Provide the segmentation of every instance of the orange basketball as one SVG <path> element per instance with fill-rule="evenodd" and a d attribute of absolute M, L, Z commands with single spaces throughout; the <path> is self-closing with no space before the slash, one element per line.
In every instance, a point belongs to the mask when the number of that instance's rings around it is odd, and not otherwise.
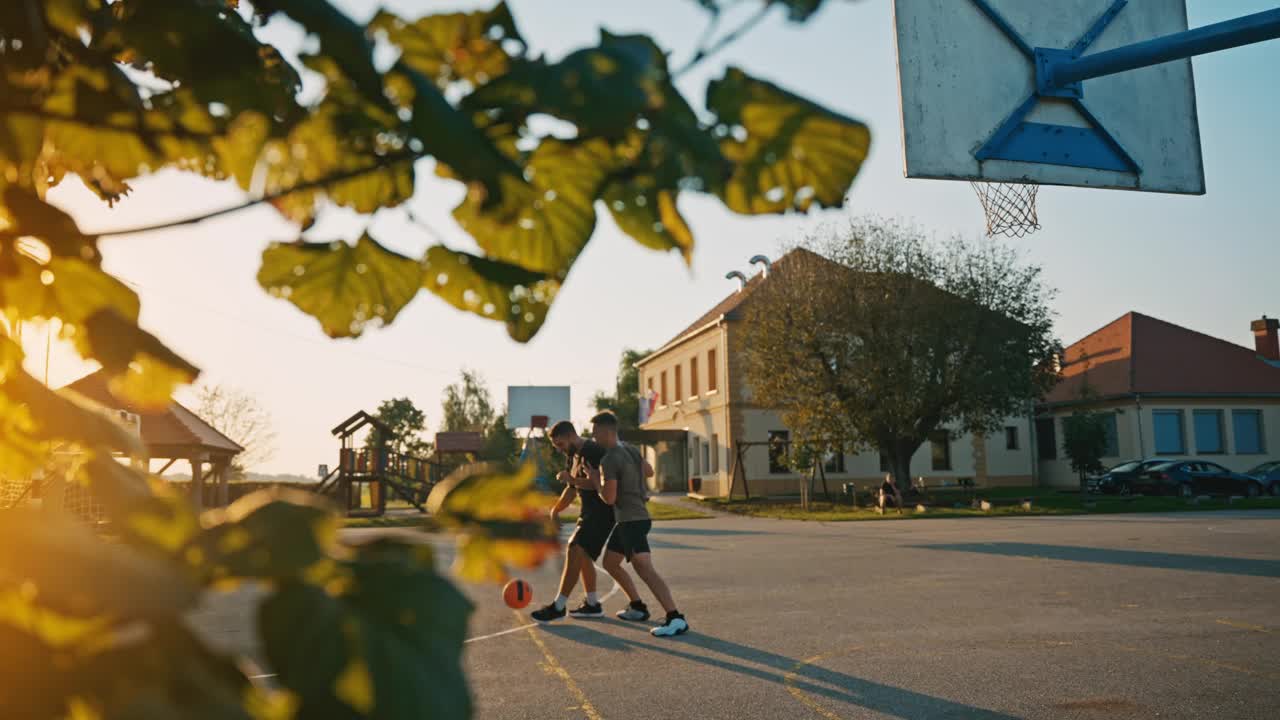
<path fill-rule="evenodd" d="M 520 579 L 515 579 L 506 584 L 503 590 L 503 597 L 506 604 L 513 609 L 519 609 L 528 606 L 532 599 L 532 590 L 528 583 Z"/>

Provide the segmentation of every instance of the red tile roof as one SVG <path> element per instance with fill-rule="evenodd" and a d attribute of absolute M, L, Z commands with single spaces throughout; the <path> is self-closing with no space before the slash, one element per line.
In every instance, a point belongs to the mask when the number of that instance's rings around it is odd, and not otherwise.
<path fill-rule="evenodd" d="M 1070 402 L 1079 398 L 1084 384 L 1099 396 L 1150 395 L 1280 395 L 1280 368 L 1260 358 L 1254 350 L 1135 312 L 1131 312 L 1068 347 L 1064 353 L 1063 380 L 1044 398 L 1047 403 Z"/>
<path fill-rule="evenodd" d="M 77 380 L 62 389 L 73 391 L 90 400 L 108 408 L 128 411 L 140 415 L 142 440 L 147 448 L 158 452 L 154 457 L 169 457 L 161 453 L 181 447 L 192 447 L 219 453 L 238 454 L 244 450 L 241 446 L 214 428 L 191 411 L 175 401 L 162 411 L 141 410 L 132 404 L 115 396 L 110 389 L 107 374 L 100 370 Z"/>

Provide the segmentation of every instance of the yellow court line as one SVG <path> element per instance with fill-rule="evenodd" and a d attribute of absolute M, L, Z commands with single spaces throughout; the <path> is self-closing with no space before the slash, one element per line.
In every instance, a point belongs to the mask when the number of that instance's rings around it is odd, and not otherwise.
<path fill-rule="evenodd" d="M 1243 629 L 1266 634 L 1274 634 L 1275 631 L 1263 626 L 1255 625 L 1234 621 L 1227 619 L 1218 619 L 1215 623 L 1236 628 Z"/>
<path fill-rule="evenodd" d="M 587 698 L 584 693 L 568 672 L 558 661 L 543 641 L 534 627 L 528 627 L 528 634 L 541 651 L 546 661 L 547 668 L 564 682 L 567 689 L 577 702 L 588 720 L 602 720 L 601 716 Z M 519 613 L 514 613 L 518 619 L 523 619 Z"/>
<path fill-rule="evenodd" d="M 798 675 L 797 671 L 804 667 L 835 656 L 846 655 L 861 649 L 861 645 L 849 648 L 825 653 L 813 656 L 796 663 L 783 677 L 784 684 L 789 692 L 793 697 L 812 711 L 827 720 L 843 720 L 840 716 L 823 707 L 796 686 L 796 682 Z"/>

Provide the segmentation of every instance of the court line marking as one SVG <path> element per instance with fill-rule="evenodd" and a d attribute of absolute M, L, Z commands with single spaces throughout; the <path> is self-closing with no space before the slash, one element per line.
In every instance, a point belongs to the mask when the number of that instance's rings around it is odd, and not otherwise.
<path fill-rule="evenodd" d="M 809 709 L 827 720 L 843 720 L 840 716 L 822 706 L 797 687 L 798 671 L 802 668 L 832 657 L 847 655 L 862 649 L 860 645 L 839 650 L 831 651 L 813 656 L 798 662 L 783 676 L 783 683 L 790 695 Z"/>
<path fill-rule="evenodd" d="M 526 628 L 529 636 L 541 651 L 546 661 L 546 669 L 552 674 L 560 678 L 573 698 L 578 702 L 578 706 L 589 720 L 602 720 L 601 716 L 569 673 L 559 662 L 533 627 L 532 625 Z M 513 610 L 513 614 L 519 617 L 519 613 Z"/>
<path fill-rule="evenodd" d="M 1229 619 L 1222 618 L 1215 621 L 1218 624 L 1236 628 L 1243 629 L 1266 634 L 1274 634 L 1275 631 L 1267 627 L 1234 621 Z"/>
<path fill-rule="evenodd" d="M 464 640 L 464 645 L 471 643 L 512 634 L 538 626 L 540 623 L 534 622 L 505 630 Z M 602 605 L 614 596 L 621 590 L 621 586 L 597 563 L 592 563 L 598 570 L 610 578 L 614 587 L 599 600 Z M 275 673 L 248 676 L 250 680 L 256 680 L 277 677 Z M 518 619 L 523 620 L 519 613 L 515 613 Z"/>

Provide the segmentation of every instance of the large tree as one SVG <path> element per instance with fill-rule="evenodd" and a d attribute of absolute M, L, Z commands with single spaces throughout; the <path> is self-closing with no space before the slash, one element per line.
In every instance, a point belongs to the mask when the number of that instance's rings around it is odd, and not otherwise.
<path fill-rule="evenodd" d="M 597 392 L 592 399 L 593 405 L 597 411 L 611 410 L 618 416 L 620 429 L 633 429 L 638 427 L 640 402 L 639 372 L 636 365 L 653 351 L 644 351 L 628 348 L 623 351 L 619 364 L 615 388 L 612 394 Z"/>
<path fill-rule="evenodd" d="M 407 397 L 386 400 L 378 406 L 375 416 L 389 427 L 395 436 L 392 450 L 420 457 L 426 457 L 431 452 L 431 443 L 422 436 L 426 428 L 426 415 Z"/>
<path fill-rule="evenodd" d="M 598 42 L 550 61 L 530 47 L 505 3 L 478 12 L 350 17 L 326 0 L 10 0 L 0 3 L 0 313 L 7 322 L 60 318 L 63 337 L 110 375 L 113 392 L 140 406 L 164 407 L 177 387 L 195 381 L 200 370 L 140 326 L 140 298 L 103 266 L 100 239 L 135 237 L 269 204 L 298 229 L 293 242 L 265 245 L 256 279 L 264 290 L 313 317 L 328 335 L 345 338 L 391 322 L 423 291 L 462 311 L 502 324 L 517 343 L 532 339 L 594 230 L 599 207 L 641 245 L 691 259 L 695 234 L 680 214 L 680 196 L 707 194 L 739 214 L 772 214 L 840 205 L 870 146 L 869 128 L 736 67 L 728 67 L 691 103 L 675 80 L 778 9 L 799 23 L 815 15 L 823 0 L 696 1 L 708 14 L 708 32 L 677 69 L 653 38 L 602 31 Z M 472 708 L 459 658 L 469 605 L 420 548 L 387 539 L 339 549 L 326 506 L 313 496 L 249 496 L 232 512 L 203 517 L 112 455 L 142 453 L 134 437 L 82 399 L 49 390 L 22 369 L 23 352 L 7 332 L 0 336 L 0 475 L 26 477 L 50 463 L 55 447 L 84 450 L 77 468 L 110 515 L 119 541 L 105 544 L 74 522 L 16 513 L 0 522 L 0 591 L 15 604 L 0 622 L 0 698 L 21 698 L 21 717 L 137 716 L 249 718 L 289 706 L 301 717 L 468 717 Z M 460 569 L 467 578 L 501 579 L 507 566 L 535 564 L 556 548 L 555 533 L 524 472 L 476 471 L 443 484 L 431 503 L 440 526 L 461 531 Z M 251 685 L 240 663 L 212 651 L 186 624 L 202 595 L 247 579 L 269 587 L 258 608 L 261 646 L 280 690 Z M 74 177 L 108 204 L 143 202 L 157 214 L 139 226 L 89 231 L 50 200 L 49 189 Z M 305 238 L 302 233 L 337 208 L 339 213 L 395 213 L 427 230 L 408 256 L 388 249 L 368 221 L 358 237 Z M 181 171 L 242 189 L 243 201 L 222 208 L 162 206 L 147 199 L 147 186 L 168 181 Z M 451 216 L 475 242 L 472 253 L 438 244 L 429 219 L 410 213 L 405 204 L 416 192 L 438 193 L 445 182 L 464 190 Z M 387 616 L 420 618 L 393 633 L 380 631 Z M 268 38 L 306 38 L 306 42 L 276 47 Z"/>
<path fill-rule="evenodd" d="M 235 458 L 232 465 L 233 472 L 241 478 L 251 468 L 269 459 L 274 453 L 276 436 L 270 415 L 252 395 L 231 386 L 205 383 L 196 388 L 196 413 L 216 429 L 243 447 L 244 451 Z"/>
<path fill-rule="evenodd" d="M 917 228 L 902 222 L 862 218 L 785 256 L 748 300 L 742 349 L 753 402 L 778 409 L 799 440 L 815 448 L 877 449 L 888 458 L 899 487 L 908 486 L 911 456 L 935 432 L 993 432 L 1009 415 L 1020 415 L 1056 381 L 1051 360 L 1057 348 L 1048 301 L 1051 293 L 1040 281 L 1040 268 L 1023 262 L 1016 252 L 994 242 L 954 239 L 937 243 Z"/>
<path fill-rule="evenodd" d="M 492 425 L 496 414 L 487 385 L 480 374 L 471 370 L 463 370 L 459 381 L 446 387 L 442 403 L 442 421 L 441 430 L 447 432 L 465 431 L 484 432 Z"/>

